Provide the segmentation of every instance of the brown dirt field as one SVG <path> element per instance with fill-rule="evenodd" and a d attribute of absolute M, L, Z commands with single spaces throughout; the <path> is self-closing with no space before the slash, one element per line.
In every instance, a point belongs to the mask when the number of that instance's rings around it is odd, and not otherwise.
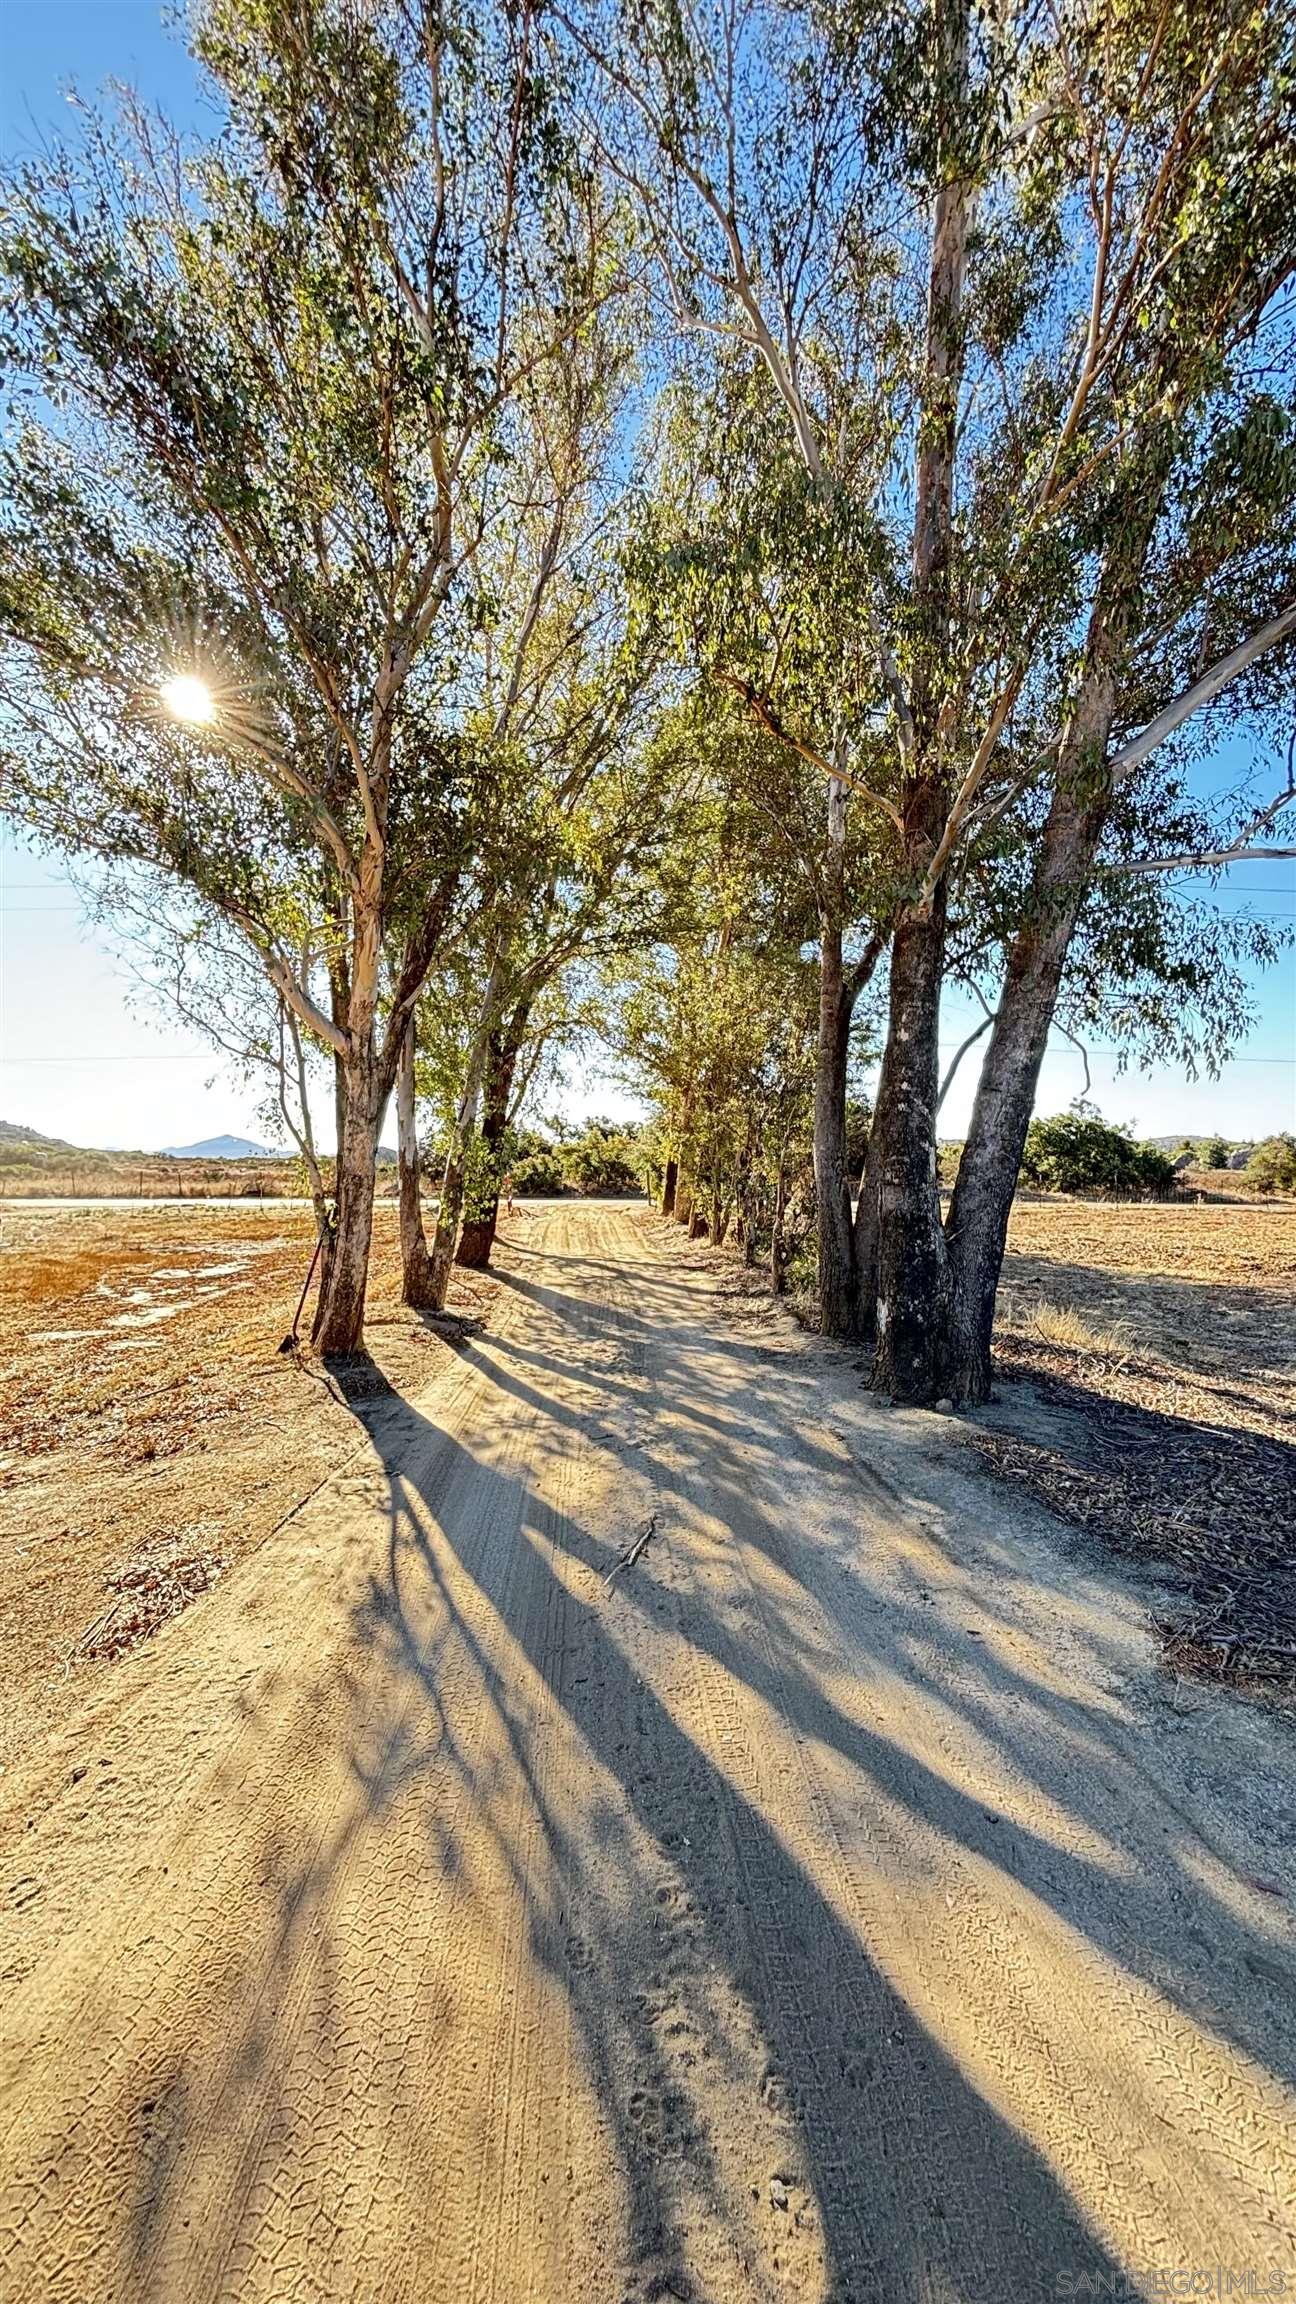
<path fill-rule="evenodd" d="M 77 1654 L 84 1635 L 112 1610 L 112 1628 L 131 1625 L 108 1581 L 143 1565 L 146 1608 L 166 1612 L 248 1556 L 356 1447 L 354 1414 L 315 1365 L 280 1353 L 314 1243 L 310 1209 L 282 1203 L 233 1208 L 218 1202 L 177 1207 L 6 1207 L 0 1211 L 0 1728 L 0 1771 L 32 1749 L 92 1691 L 107 1665 Z M 448 1344 L 399 1304 L 395 1209 L 379 1204 L 369 1347 L 378 1371 L 401 1390 L 429 1379 Z M 461 1314 L 482 1315 L 493 1284 L 457 1274 L 450 1303 Z"/>
<path fill-rule="evenodd" d="M 1296 1694 L 1296 1206 L 1289 1202 L 1224 1205 L 1112 1205 L 1059 1201 L 1019 1203 L 1014 1211 L 999 1307 L 997 1366 L 1006 1381 L 981 1443 L 992 1467 L 1121 1550 L 1174 1572 L 1184 1592 L 1164 1621 L 1167 1656 L 1178 1667 L 1247 1685 Z"/>

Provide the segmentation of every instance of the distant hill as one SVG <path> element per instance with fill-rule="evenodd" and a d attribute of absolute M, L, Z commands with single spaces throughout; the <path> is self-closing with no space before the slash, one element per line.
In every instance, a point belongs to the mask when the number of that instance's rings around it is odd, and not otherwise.
<path fill-rule="evenodd" d="M 24 1125 L 0 1120 L 0 1144 L 65 1153 L 78 1149 L 64 1140 L 50 1137 Z"/>
<path fill-rule="evenodd" d="M 233 1160 L 246 1159 L 267 1160 L 279 1157 L 267 1148 L 250 1140 L 225 1133 L 184 1146 L 163 1148 L 155 1157 L 166 1159 Z"/>

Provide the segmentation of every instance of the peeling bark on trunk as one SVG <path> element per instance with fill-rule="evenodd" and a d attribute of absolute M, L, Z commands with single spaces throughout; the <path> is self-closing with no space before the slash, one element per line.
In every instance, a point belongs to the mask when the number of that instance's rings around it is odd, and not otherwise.
<path fill-rule="evenodd" d="M 431 1255 L 428 1306 L 437 1312 L 444 1309 L 463 1205 L 465 1182 L 465 1145 L 460 1143 L 446 1160 L 438 1202 L 438 1217 Z"/>
<path fill-rule="evenodd" d="M 1140 585 L 1161 505 L 1165 465 L 1155 457 L 1126 490 L 1129 497 L 1107 553 L 1088 628 L 1085 673 L 1060 749 L 1054 792 L 1036 860 L 1026 920 L 1010 946 L 1002 991 L 984 1062 L 947 1223 L 952 1289 L 948 1391 L 960 1403 L 982 1403 L 991 1394 L 994 1311 L 1010 1216 L 1041 1067 L 1072 937 L 1110 809 L 1114 785 L 1107 755 L 1125 651 L 1137 620 Z"/>
<path fill-rule="evenodd" d="M 415 1122 L 415 1035 L 412 1015 L 402 1038 L 396 1085 L 398 1139 L 399 1226 L 402 1261 L 402 1301 L 414 1308 L 426 1307 L 433 1302 L 431 1265 L 423 1223 L 418 1149 Z"/>
<path fill-rule="evenodd" d="M 1010 1215 L 1040 1072 L 1067 953 L 1083 893 L 1083 876 L 1091 865 L 1101 831 L 1104 807 L 1076 810 L 1055 794 L 1034 887 L 1042 912 L 1015 939 L 950 1208 L 948 1231 L 953 1279 L 948 1384 L 951 1397 L 962 1403 L 984 1402 L 990 1395 L 994 1310 Z"/>

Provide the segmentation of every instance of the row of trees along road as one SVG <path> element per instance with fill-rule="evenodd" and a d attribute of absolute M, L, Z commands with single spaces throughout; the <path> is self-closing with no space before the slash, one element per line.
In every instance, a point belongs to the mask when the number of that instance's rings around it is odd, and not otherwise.
<path fill-rule="evenodd" d="M 452 1256 L 488 1257 L 509 1129 L 547 1051 L 595 1022 L 656 1095 L 663 1192 L 782 1260 L 801 1151 L 808 1144 L 823 1326 L 872 1348 L 874 1383 L 902 1399 L 983 1398 L 1009 1208 L 1050 1029 L 1096 1028 L 1132 1047 L 1215 1062 L 1245 1017 L 1244 942 L 1168 874 L 1269 852 L 1293 781 L 1276 766 L 1296 655 L 1296 419 L 1290 298 L 1296 262 L 1296 29 L 1274 5 L 1143 0 L 976 10 L 960 0 L 817 6 L 438 5 L 438 0 L 199 0 L 188 33 L 221 125 L 195 148 L 128 99 L 10 177 L 0 229 L 8 397 L 0 558 L 4 807 L 45 842 L 99 860 L 104 902 L 132 907 L 188 1011 L 264 1059 L 311 1171 L 324 1252 L 315 1342 L 337 1352 L 361 1342 L 379 1126 L 396 1096 L 406 1295 L 441 1304 Z M 952 984 L 981 1003 L 982 1078 L 947 1218 L 936 1188 L 940 1000 Z M 856 1194 L 847 1142 L 853 1070 L 875 1031 L 882 1065 Z M 309 1077 L 332 1067 L 339 1152 L 331 1197 L 310 1134 Z M 415 1129 L 420 1101 L 441 1113 L 438 1223 L 425 1235 Z M 1229 791 L 1194 771 L 1229 732 L 1247 763 Z"/>

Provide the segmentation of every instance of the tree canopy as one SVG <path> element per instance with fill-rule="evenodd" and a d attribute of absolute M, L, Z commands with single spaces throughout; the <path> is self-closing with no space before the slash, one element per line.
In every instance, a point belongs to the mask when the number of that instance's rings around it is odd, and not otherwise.
<path fill-rule="evenodd" d="M 340 1154 L 331 1190 L 315 1175 L 325 1274 L 316 1340 L 350 1350 L 361 1338 L 377 1133 L 400 1076 L 407 1287 L 441 1289 L 464 1209 L 484 1254 L 520 1094 L 549 1049 L 600 1033 L 657 1112 L 644 1152 L 676 1212 L 768 1244 L 777 1276 L 794 1210 L 813 1239 L 823 1325 L 872 1349 L 874 1382 L 903 1398 L 982 1397 L 1006 1225 L 1050 1030 L 1103 1037 L 1130 1057 L 1218 1067 L 1247 1017 L 1246 968 L 1275 957 L 1271 928 L 1229 929 L 1176 875 L 1282 849 L 1296 632 L 1296 30 L 1268 0 L 972 9 L 962 0 L 675 7 L 586 0 L 514 12 L 483 0 L 198 0 L 187 36 L 214 103 L 213 132 L 189 143 L 127 94 L 9 179 L 0 230 L 6 389 L 0 561 L 0 733 L 7 809 L 56 848 L 102 858 L 138 913 L 141 887 L 178 891 L 187 997 L 217 1018 L 230 968 L 264 1011 L 242 1035 L 283 1087 L 331 1067 Z M 982 1067 L 952 1208 L 938 1197 L 941 1002 L 956 987 L 984 1016 L 955 1056 Z M 421 1097 L 447 1146 L 431 1265 L 422 1264 L 415 1115 Z M 847 1133 L 864 1042 L 882 1051 L 862 1178 Z M 1250 762 L 1239 780 L 1209 773 L 1225 734 Z"/>

